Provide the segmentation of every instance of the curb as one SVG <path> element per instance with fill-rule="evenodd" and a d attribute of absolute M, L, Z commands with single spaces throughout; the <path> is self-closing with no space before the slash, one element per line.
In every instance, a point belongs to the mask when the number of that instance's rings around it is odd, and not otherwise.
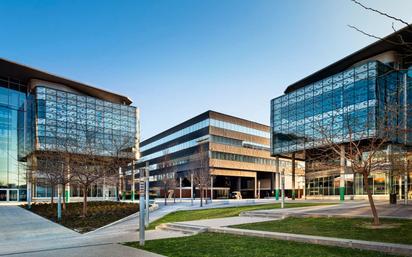
<path fill-rule="evenodd" d="M 134 217 L 132 216 L 136 216 L 138 217 L 140 213 L 140 211 L 135 213 L 134 213 L 121 219 L 111 223 L 104 226 L 88 232 L 81 235 L 87 235 L 92 233 L 117 224 L 121 223 L 128 219 Z M 149 212 L 152 212 L 160 208 L 159 207 L 157 204 L 152 205 L 154 206 L 149 207 Z"/>

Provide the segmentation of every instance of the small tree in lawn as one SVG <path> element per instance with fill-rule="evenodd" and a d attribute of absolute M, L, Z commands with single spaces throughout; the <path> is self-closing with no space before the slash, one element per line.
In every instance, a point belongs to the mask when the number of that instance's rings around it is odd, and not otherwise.
<path fill-rule="evenodd" d="M 37 181 L 44 181 L 45 185 L 49 186 L 51 189 L 51 196 L 50 200 L 52 205 L 54 203 L 54 199 L 55 187 L 59 184 L 60 180 L 59 180 L 62 170 L 62 163 L 60 159 L 56 155 L 53 151 L 44 151 L 37 157 L 37 161 L 36 170 L 37 168 L 36 177 Z"/>
<path fill-rule="evenodd" d="M 209 158 L 208 143 L 204 142 L 199 145 L 198 151 L 194 156 L 192 163 L 192 169 L 193 175 L 194 185 L 199 187 L 200 195 L 200 207 L 203 207 L 204 191 L 208 186 L 210 182 L 210 173 Z"/>
<path fill-rule="evenodd" d="M 366 191 L 373 216 L 373 225 L 380 225 L 378 213 L 373 198 L 368 179 L 372 172 L 386 170 L 389 164 L 387 155 L 385 151 L 385 146 L 393 142 L 404 132 L 403 127 L 399 121 L 399 109 L 396 103 L 392 105 L 388 104 L 379 109 L 377 118 L 375 113 L 369 113 L 367 119 L 357 119 L 353 112 L 347 112 L 343 114 L 343 121 L 337 120 L 335 116 L 325 118 L 317 124 L 315 129 L 318 133 L 318 143 L 322 146 L 318 150 L 324 159 L 335 160 L 342 157 L 347 161 L 350 168 L 354 174 L 360 174 L 363 179 L 364 190 Z M 342 128 L 337 130 L 335 128 Z"/>
<path fill-rule="evenodd" d="M 136 152 L 136 139 L 135 135 L 128 134 L 124 134 L 121 136 L 117 136 L 113 134 L 110 137 L 110 144 L 104 144 L 105 150 L 110 156 L 110 158 L 107 164 L 107 168 L 111 170 L 110 173 L 114 175 L 117 180 L 116 185 L 116 190 L 121 189 L 123 195 L 125 192 L 125 181 L 121 181 L 121 177 L 123 180 L 126 175 L 124 169 L 131 163 L 136 159 L 135 150 Z"/>

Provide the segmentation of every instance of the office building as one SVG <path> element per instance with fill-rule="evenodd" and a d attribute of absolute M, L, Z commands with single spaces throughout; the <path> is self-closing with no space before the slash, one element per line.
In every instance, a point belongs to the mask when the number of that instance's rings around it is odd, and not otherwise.
<path fill-rule="evenodd" d="M 270 127 L 262 124 L 212 111 L 208 111 L 141 142 L 140 148 L 141 156 L 136 166 L 137 171 L 147 165 L 150 172 L 150 188 L 163 198 L 163 185 L 166 177 L 175 182 L 174 189 L 169 191 L 169 196 L 180 197 L 180 180 L 182 180 L 182 197 L 190 197 L 191 175 L 201 164 L 196 162 L 196 156 L 203 152 L 207 155 L 206 165 L 212 180 L 208 186 L 208 194 L 210 198 L 210 188 L 213 187 L 213 198 L 229 198 L 233 192 L 240 191 L 243 198 L 266 197 L 274 197 L 276 185 L 275 172 L 275 166 L 276 158 L 270 157 Z M 290 176 L 291 162 L 286 159 L 279 159 L 281 169 L 286 172 L 286 188 L 290 196 Z M 303 188 L 303 162 L 296 162 L 299 185 Z M 199 188 L 195 186 L 195 195 L 199 197 Z"/>
<path fill-rule="evenodd" d="M 26 201 L 28 193 L 33 200 L 47 200 L 51 195 L 52 190 L 35 166 L 42 158 L 43 154 L 55 151 L 64 152 L 71 156 L 84 154 L 84 147 L 93 141 L 93 151 L 96 156 L 107 158 L 112 157 L 113 153 L 112 148 L 113 138 L 129 138 L 128 143 L 121 149 L 123 158 L 137 159 L 138 155 L 139 125 L 139 113 L 136 107 L 131 106 L 131 100 L 126 97 L 78 82 L 6 60 L 0 58 L 0 201 Z M 89 193 L 90 197 L 113 199 L 117 193 L 116 186 L 104 187 L 96 184 L 91 188 Z M 67 185 L 66 191 L 67 199 L 81 197 L 82 193 L 78 185 L 72 183 Z M 69 150 L 61 142 L 70 142 L 71 146 Z M 58 194 L 56 189 L 53 194 Z"/>
<path fill-rule="evenodd" d="M 381 148 L 382 157 L 387 159 L 392 151 L 409 152 L 412 141 L 412 135 L 408 129 L 412 124 L 411 110 L 408 106 L 412 103 L 412 61 L 409 48 L 401 43 L 400 38 L 411 41 L 412 35 L 408 29 L 403 29 L 384 38 L 288 86 L 283 95 L 271 100 L 271 156 L 281 156 L 305 161 L 306 197 L 327 198 L 364 198 L 366 194 L 361 174 L 352 171 L 350 162 L 342 157 L 332 158 L 321 158 L 322 152 L 325 152 L 325 130 L 330 135 L 334 143 L 340 144 L 344 152 L 350 142 L 357 142 L 363 145 L 370 145 L 373 140 L 383 138 L 389 127 L 400 126 L 399 130 L 390 132 L 389 138 Z M 395 191 L 403 195 L 411 175 L 410 168 L 402 174 L 394 175 L 393 168 L 388 161 L 387 165 L 383 165 L 378 169 L 374 169 L 368 181 L 373 194 L 377 197 L 387 198 L 391 192 Z M 395 110 L 395 115 L 387 116 L 391 109 Z M 336 163 L 334 168 L 326 163 Z"/>

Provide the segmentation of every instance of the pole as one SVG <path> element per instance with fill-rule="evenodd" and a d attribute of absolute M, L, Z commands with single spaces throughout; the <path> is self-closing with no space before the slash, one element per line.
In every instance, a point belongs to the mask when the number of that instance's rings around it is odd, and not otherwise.
<path fill-rule="evenodd" d="M 144 177 L 144 171 L 142 170 L 140 171 L 139 190 L 139 206 L 140 204 L 139 213 L 139 244 L 140 246 L 144 246 L 145 242 L 145 218 L 144 220 L 145 213 L 144 208 L 145 210 L 144 199 L 145 188 Z"/>
<path fill-rule="evenodd" d="M 61 185 L 58 185 L 58 200 L 57 211 L 58 221 L 61 222 L 62 218 L 62 214 L 61 199 Z"/>
<path fill-rule="evenodd" d="M 279 200 L 279 191 L 280 183 L 279 162 L 279 158 L 280 157 L 276 156 L 275 163 L 276 178 L 275 185 L 275 194 L 276 200 Z"/>
<path fill-rule="evenodd" d="M 132 161 L 132 183 L 131 188 L 132 186 L 131 191 L 132 189 L 131 195 L 131 199 L 133 203 L 135 200 L 135 172 L 134 161 Z"/>
<path fill-rule="evenodd" d="M 408 175 L 406 170 L 404 178 L 404 204 L 407 205 L 408 203 Z"/>
<path fill-rule="evenodd" d="M 345 195 L 345 149 L 344 145 L 341 145 L 340 148 L 340 186 L 339 190 L 340 192 L 340 201 L 344 201 Z"/>
<path fill-rule="evenodd" d="M 32 196 L 31 191 L 32 191 L 31 188 L 31 182 L 27 182 L 27 208 L 30 209 L 31 209 L 31 194 Z M 29 180 L 31 179 L 30 177 Z"/>
<path fill-rule="evenodd" d="M 179 190 L 180 202 L 182 202 L 182 177 L 179 177 Z"/>
<path fill-rule="evenodd" d="M 193 172 L 191 175 L 191 205 L 193 205 Z"/>
<path fill-rule="evenodd" d="M 213 197 L 213 176 L 211 176 L 211 190 L 210 188 L 211 192 L 210 203 L 212 203 Z"/>
<path fill-rule="evenodd" d="M 295 174 L 296 170 L 295 153 L 292 153 L 291 161 L 292 163 L 291 162 L 292 168 L 292 200 L 295 200 L 295 179 L 296 175 Z"/>
<path fill-rule="evenodd" d="M 145 177 L 145 199 L 146 197 L 145 203 L 146 207 L 145 208 L 145 227 L 148 228 L 149 224 L 149 164 L 147 161 L 145 172 L 146 172 Z"/>
<path fill-rule="evenodd" d="M 281 206 L 282 210 L 284 208 L 285 196 L 285 182 L 284 169 L 282 169 L 281 176 Z"/>

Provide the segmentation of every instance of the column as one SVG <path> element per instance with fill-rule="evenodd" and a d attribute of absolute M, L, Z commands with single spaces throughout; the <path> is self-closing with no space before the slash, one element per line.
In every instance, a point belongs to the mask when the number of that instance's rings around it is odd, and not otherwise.
<path fill-rule="evenodd" d="M 274 179 L 275 173 L 271 173 L 270 176 L 270 196 L 274 196 L 274 195 L 275 179 L 275 177 Z"/>
<path fill-rule="evenodd" d="M 340 196 L 340 200 L 343 201 L 344 201 L 345 193 L 345 149 L 344 145 L 341 145 L 340 162 L 340 190 L 339 188 Z"/>
<path fill-rule="evenodd" d="M 295 153 L 292 153 L 291 161 L 292 163 L 291 162 L 292 174 L 292 200 L 295 200 L 295 168 L 296 170 L 295 163 L 296 165 L 295 160 Z"/>
<path fill-rule="evenodd" d="M 241 177 L 238 177 L 238 191 L 241 192 Z"/>
<path fill-rule="evenodd" d="M 279 195 L 280 181 L 279 164 L 279 158 L 280 157 L 276 156 L 275 163 L 275 168 L 276 174 L 275 172 L 276 177 L 275 184 L 275 194 L 276 200 L 279 200 Z"/>
<path fill-rule="evenodd" d="M 179 190 L 180 202 L 182 202 L 182 177 L 179 177 Z"/>
<path fill-rule="evenodd" d="M 402 198 L 402 177 L 403 176 L 399 175 L 398 186 L 398 188 L 399 192 L 398 190 L 399 200 L 403 199 Z"/>
<path fill-rule="evenodd" d="M 71 196 L 70 188 L 71 190 L 70 186 L 70 182 L 66 184 L 65 195 L 65 199 L 66 203 L 69 203 L 70 201 L 70 194 Z M 66 165 L 67 169 L 67 175 L 69 179 L 70 176 L 70 163 L 68 159 L 66 160 L 67 166 Z"/>
<path fill-rule="evenodd" d="M 193 206 L 193 172 L 191 175 L 191 203 Z"/>
<path fill-rule="evenodd" d="M 254 197 L 256 200 L 257 196 L 257 173 L 255 174 L 254 187 Z"/>
<path fill-rule="evenodd" d="M 211 182 L 210 180 L 211 185 L 210 190 L 211 194 L 209 195 L 211 195 L 210 200 L 211 203 L 213 199 L 213 176 L 211 176 Z"/>

